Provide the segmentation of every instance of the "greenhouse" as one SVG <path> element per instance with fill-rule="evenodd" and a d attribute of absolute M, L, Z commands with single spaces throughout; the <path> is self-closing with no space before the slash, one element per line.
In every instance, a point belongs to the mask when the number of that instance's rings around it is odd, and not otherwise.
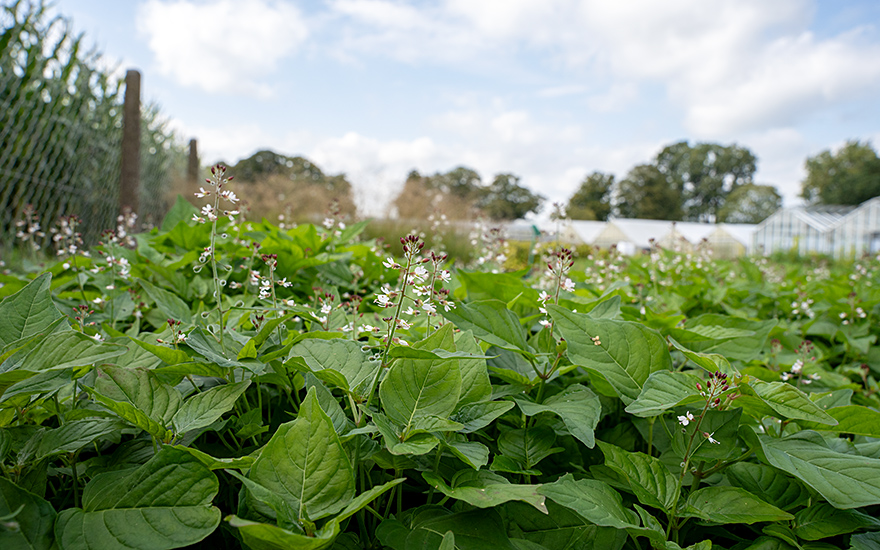
<path fill-rule="evenodd" d="M 833 230 L 837 225 L 853 208 L 844 206 L 805 207 L 782 208 L 758 225 L 753 235 L 753 252 L 767 255 L 777 251 L 795 251 L 801 255 L 811 253 L 830 254 L 834 249 Z"/>
<path fill-rule="evenodd" d="M 867 253 L 880 253 L 880 197 L 876 197 L 865 202 L 849 213 L 835 225 L 831 232 L 833 247 L 832 253 L 836 258 L 857 257 Z"/>

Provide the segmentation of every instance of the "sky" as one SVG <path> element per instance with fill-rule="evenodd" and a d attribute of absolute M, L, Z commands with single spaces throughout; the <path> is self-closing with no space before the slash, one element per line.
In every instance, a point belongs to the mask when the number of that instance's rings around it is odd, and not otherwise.
<path fill-rule="evenodd" d="M 880 1 L 866 0 L 431 0 L 56 0 L 55 9 L 104 54 L 106 63 L 122 73 L 132 67 L 142 71 L 142 99 L 157 103 L 182 140 L 197 138 L 203 165 L 223 160 L 231 164 L 261 149 L 310 158 L 329 174 L 346 173 L 364 215 L 382 215 L 412 169 L 429 174 L 463 165 L 475 169 L 487 183 L 499 172 L 520 175 L 522 184 L 547 198 L 544 217 L 553 201 L 566 202 L 589 172 L 600 171 L 622 177 L 635 165 L 649 162 L 664 146 L 683 140 L 747 146 L 759 159 L 755 182 L 777 186 L 787 206 L 797 205 L 806 158 L 854 139 L 880 144 Z"/>

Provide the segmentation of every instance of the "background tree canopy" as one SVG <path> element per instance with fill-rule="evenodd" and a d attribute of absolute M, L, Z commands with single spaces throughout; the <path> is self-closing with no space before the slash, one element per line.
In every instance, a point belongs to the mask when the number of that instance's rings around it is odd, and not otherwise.
<path fill-rule="evenodd" d="M 633 168 L 619 184 L 617 195 L 617 213 L 620 217 L 629 218 L 671 220 L 682 220 L 682 198 L 680 188 L 673 184 L 654 164 L 642 164 Z"/>
<path fill-rule="evenodd" d="M 869 142 L 849 141 L 835 153 L 827 150 L 808 158 L 805 163 L 807 176 L 802 185 L 801 197 L 811 204 L 834 205 L 857 205 L 869 199 L 880 195 L 880 159 Z"/>
<path fill-rule="evenodd" d="M 512 174 L 497 174 L 491 184 L 482 190 L 478 205 L 482 212 L 493 220 L 510 220 L 522 218 L 530 212 L 536 213 L 545 199 L 543 196 L 536 194 L 519 184 L 521 178 Z"/>
<path fill-rule="evenodd" d="M 580 220 L 607 220 L 612 211 L 611 198 L 615 180 L 614 175 L 596 171 L 585 177 L 579 188 L 570 198 L 565 210 L 567 217 Z"/>
<path fill-rule="evenodd" d="M 759 223 L 774 213 L 781 207 L 782 199 L 780 195 L 774 187 L 767 185 L 759 185 L 750 183 L 739 186 L 729 194 L 724 204 L 718 211 L 717 221 L 728 223 L 749 223 L 754 224 Z"/>

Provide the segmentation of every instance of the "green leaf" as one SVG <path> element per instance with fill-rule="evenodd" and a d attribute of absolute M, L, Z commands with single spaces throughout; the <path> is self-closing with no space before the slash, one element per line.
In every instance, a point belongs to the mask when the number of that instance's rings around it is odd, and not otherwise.
<path fill-rule="evenodd" d="M 549 514 L 543 514 L 531 506 L 517 502 L 509 502 L 505 506 L 512 536 L 540 545 L 548 550 L 619 550 L 629 538 L 626 531 L 610 527 L 600 527 L 588 522 L 577 514 L 549 499 L 546 503 Z"/>
<path fill-rule="evenodd" d="M 568 355 L 572 362 L 602 377 L 609 382 L 623 402 L 628 405 L 638 398 L 647 379 L 652 372 L 671 369 L 671 360 L 665 340 L 655 331 L 635 322 L 608 320 L 595 320 L 586 315 L 576 314 L 558 306 L 550 305 L 548 310 L 557 328 L 568 344 Z M 600 344 L 596 344 L 593 337 L 598 337 Z"/>
<path fill-rule="evenodd" d="M 369 354 L 362 350 L 363 344 L 354 341 L 338 339 L 326 340 L 310 338 L 297 343 L 291 350 L 288 357 L 301 357 L 312 372 L 324 381 L 320 375 L 323 370 L 332 371 L 341 375 L 344 385 L 339 385 L 337 380 L 336 386 L 360 396 L 364 396 L 376 372 L 380 367 L 380 363 L 369 360 Z"/>
<path fill-rule="evenodd" d="M 784 382 L 766 382 L 755 380 L 749 385 L 760 398 L 783 418 L 810 421 L 828 425 L 836 425 L 837 421 L 813 402 L 805 393 L 794 386 Z"/>
<path fill-rule="evenodd" d="M 71 453 L 76 451 L 98 439 L 110 434 L 117 433 L 126 426 L 117 420 L 110 418 L 91 418 L 67 422 L 58 428 L 46 432 L 40 441 L 35 455 L 37 459 L 58 454 Z"/>
<path fill-rule="evenodd" d="M 404 426 L 404 434 L 407 434 L 417 416 L 435 415 L 441 417 L 448 417 L 456 407 L 461 391 L 461 376 L 457 359 L 430 359 L 418 360 L 404 359 L 395 361 L 389 369 L 379 388 L 379 393 L 383 407 L 389 418 L 398 424 Z M 454 345 L 451 324 L 447 324 L 430 337 L 413 346 L 422 349 L 432 349 L 437 348 L 454 350 Z"/>
<path fill-rule="evenodd" d="M 444 443 L 451 453 L 476 470 L 479 470 L 488 464 L 489 454 L 489 448 L 479 442 L 461 441 L 445 441 Z"/>
<path fill-rule="evenodd" d="M 121 548 L 143 550 L 163 550 L 194 544 L 209 535 L 219 524 L 220 510 L 210 505 L 218 490 L 218 482 L 214 474 L 188 453 L 169 447 L 165 447 L 145 464 L 134 470 L 115 471 L 98 475 L 87 484 L 83 493 L 83 507 L 67 509 L 59 513 L 55 526 L 55 536 L 62 550 Z"/>
<path fill-rule="evenodd" d="M 484 550 L 489 549 L 514 550 L 507 536 L 502 518 L 492 509 L 481 509 L 452 513 L 440 508 L 433 508 L 427 513 L 417 514 L 413 521 L 412 532 L 406 536 L 406 548 L 439 548 L 447 531 L 454 534 L 455 547 L 460 550 Z"/>
<path fill-rule="evenodd" d="M 759 440 L 764 453 L 771 465 L 793 475 L 818 492 L 833 506 L 844 509 L 880 504 L 880 460 L 832 451 L 816 432 L 804 431 L 783 440 L 760 435 Z"/>
<path fill-rule="evenodd" d="M 271 524 L 261 523 L 240 518 L 234 515 L 228 518 L 230 526 L 236 527 L 248 549 L 255 550 L 322 550 L 329 549 L 339 533 L 339 524 L 334 521 L 329 522 L 327 526 L 317 532 L 312 536 L 296 533 Z"/>
<path fill-rule="evenodd" d="M 183 351 L 162 345 L 152 344 L 141 340 L 137 338 L 131 337 L 131 340 L 140 347 L 148 351 L 169 365 L 188 362 L 192 359 Z"/>
<path fill-rule="evenodd" d="M 55 521 L 56 513 L 51 504 L 42 498 L 19 487 L 5 478 L 0 477 L 0 517 L 6 518 L 3 523 L 13 521 L 17 526 L 16 530 L 6 527 L 0 528 L 0 546 L 5 550 L 49 550 L 53 542 L 53 525 Z"/>
<path fill-rule="evenodd" d="M 549 426 L 538 425 L 527 429 L 503 430 L 498 439 L 498 448 L 502 456 L 515 460 L 527 471 L 548 456 L 561 451 L 563 449 L 554 446 L 556 435 Z M 501 457 L 496 456 L 496 460 Z"/>
<path fill-rule="evenodd" d="M 765 501 L 779 508 L 788 511 L 804 505 L 810 500 L 811 494 L 799 481 L 786 475 L 777 469 L 766 465 L 747 462 L 739 462 L 729 466 L 725 469 L 729 482 L 733 485 L 744 489 L 756 495 L 760 495 Z"/>
<path fill-rule="evenodd" d="M 685 330 L 699 335 L 697 339 L 689 338 L 675 330 L 670 331 L 673 337 L 689 349 L 701 353 L 713 353 L 718 354 L 728 359 L 734 359 L 744 361 L 750 361 L 760 353 L 772 328 L 777 324 L 777 320 L 757 321 L 717 314 L 705 314 L 686 321 Z"/>
<path fill-rule="evenodd" d="M 127 349 L 121 345 L 106 343 L 99 343 L 92 338 L 73 329 L 42 335 L 34 344 L 33 348 L 15 355 L 5 362 L 0 368 L 0 372 L 6 372 L 13 369 L 20 369 L 35 372 L 40 372 L 50 370 L 60 370 L 102 363 L 126 353 Z"/>
<path fill-rule="evenodd" d="M 590 479 L 575 480 L 569 473 L 556 482 L 540 486 L 537 492 L 574 511 L 589 522 L 599 526 L 613 527 L 618 529 L 635 528 L 640 527 L 638 516 L 633 512 L 623 507 L 621 495 L 604 482 Z"/>
<path fill-rule="evenodd" d="M 826 503 L 819 503 L 799 511 L 795 516 L 795 532 L 797 536 L 803 539 L 812 541 L 853 532 L 860 529 L 880 530 L 880 519 L 856 510 L 839 510 Z"/>
<path fill-rule="evenodd" d="M 197 394 L 187 399 L 174 415 L 171 421 L 177 434 L 182 434 L 188 431 L 202 428 L 211 424 L 234 407 L 235 403 L 241 395 L 250 386 L 250 379 L 243 382 L 218 386 Z"/>
<path fill-rule="evenodd" d="M 626 407 L 626 412 L 642 417 L 652 417 L 660 415 L 666 411 L 675 407 L 701 401 L 705 399 L 699 392 L 696 385 L 702 382 L 699 377 L 687 372 L 675 372 L 663 370 L 651 373 L 647 379 L 638 398 Z"/>
<path fill-rule="evenodd" d="M 678 487 L 676 478 L 659 459 L 640 453 L 632 453 L 611 444 L 599 441 L 599 446 L 605 456 L 605 465 L 627 479 L 631 489 L 642 504 L 663 510 L 669 510 L 678 495 Z"/>
<path fill-rule="evenodd" d="M 458 410 L 465 405 L 482 401 L 491 397 L 492 389 L 489 377 L 486 360 L 482 358 L 459 358 L 459 365 L 462 381 L 462 392 L 457 406 Z M 482 351 L 471 331 L 463 331 L 457 335 L 455 342 L 457 350 L 472 355 L 482 355 Z"/>
<path fill-rule="evenodd" d="M 15 341 L 30 337 L 45 331 L 63 316 L 54 305 L 50 288 L 52 274 L 44 273 L 11 296 L 6 298 L 0 302 L 0 348 L 4 348 Z"/>
<path fill-rule="evenodd" d="M 470 433 L 481 429 L 489 425 L 496 419 L 514 407 L 513 401 L 490 401 L 484 402 L 473 403 L 460 407 L 449 419 L 460 423 L 465 426 L 460 430 L 463 433 Z"/>
<path fill-rule="evenodd" d="M 734 372 L 730 365 L 729 361 L 722 355 L 716 354 L 699 353 L 691 350 L 681 345 L 674 339 L 670 337 L 670 343 L 679 351 L 684 354 L 686 358 L 698 366 L 706 370 L 707 372 L 712 373 L 719 371 L 726 374 L 731 374 Z M 748 331 L 748 335 L 753 335 L 752 331 Z"/>
<path fill-rule="evenodd" d="M 193 324 L 191 311 L 187 303 L 176 294 L 155 286 L 146 280 L 141 279 L 137 279 L 138 283 L 155 303 L 157 308 L 161 311 L 164 316 L 175 321 L 181 322 L 183 327 L 187 327 Z"/>
<path fill-rule="evenodd" d="M 806 422 L 799 422 L 804 428 L 825 431 L 829 431 L 880 438 L 880 412 L 860 405 L 845 405 L 826 409 L 827 414 L 833 419 L 837 421 L 836 425 L 830 426 L 825 424 Z"/>
<path fill-rule="evenodd" d="M 129 403 L 148 417 L 163 425 L 167 425 L 180 407 L 182 400 L 179 392 L 173 387 L 159 381 L 152 371 L 141 369 L 128 369 L 121 367 L 103 367 L 98 370 L 98 374 L 95 381 L 95 391 L 105 397 L 117 402 Z"/>
<path fill-rule="evenodd" d="M 207 360 L 216 364 L 221 367 L 247 367 L 245 363 L 228 358 L 236 356 L 242 345 L 236 343 L 230 338 L 225 339 L 226 351 L 222 348 L 217 340 L 209 333 L 200 327 L 196 327 L 189 334 L 185 343 L 195 351 L 202 355 Z"/>
<path fill-rule="evenodd" d="M 765 521 L 771 522 L 792 520 L 794 516 L 758 498 L 751 493 L 739 487 L 723 486 L 713 486 L 699 489 L 688 496 L 683 517 L 696 517 L 716 523 L 745 523 L 749 524 Z"/>
<path fill-rule="evenodd" d="M 195 448 L 178 445 L 174 445 L 172 448 L 178 449 L 186 452 L 190 454 L 198 460 L 210 470 L 225 469 L 246 469 L 250 468 L 256 459 L 254 456 L 247 456 L 228 458 L 216 458 Z"/>
<path fill-rule="evenodd" d="M 506 303 L 500 300 L 491 299 L 458 304 L 456 308 L 441 314 L 462 331 L 470 330 L 479 339 L 503 349 L 525 352 L 528 356 L 533 352 L 527 342 L 525 333 L 517 316 L 507 308 Z"/>
<path fill-rule="evenodd" d="M 267 444 L 249 472 L 248 477 L 281 496 L 298 515 L 298 519 L 314 521 L 339 512 L 352 500 L 354 493 L 354 476 L 352 466 L 330 419 L 320 406 L 313 387 L 307 394 L 296 420 L 281 425 Z M 270 511 L 256 507 L 261 512 L 270 517 Z"/>
<path fill-rule="evenodd" d="M 516 400 L 517 404 L 526 416 L 532 416 L 545 412 L 550 412 L 559 416 L 571 434 L 589 448 L 595 446 L 594 432 L 602 412 L 600 400 L 591 390 L 579 384 L 573 384 L 563 391 L 548 398 L 541 404 L 532 403 L 522 398 Z"/>
<path fill-rule="evenodd" d="M 853 535 L 850 539 L 850 550 L 876 550 L 880 549 L 880 533 L 876 532 L 868 533 Z"/>
<path fill-rule="evenodd" d="M 520 485 L 512 484 L 503 477 L 486 471 L 462 470 L 453 475 L 451 484 L 447 484 L 440 476 L 432 472 L 422 472 L 423 477 L 427 483 L 447 496 L 462 501 L 479 508 L 490 508 L 509 501 L 517 500 L 530 504 L 543 513 L 548 513 L 545 503 L 545 497 L 537 493 L 538 485 Z"/>
<path fill-rule="evenodd" d="M 161 232 L 165 233 L 171 231 L 178 223 L 182 222 L 186 223 L 192 221 L 194 215 L 198 214 L 200 211 L 181 195 L 177 195 L 175 202 L 164 218 L 160 228 Z"/>

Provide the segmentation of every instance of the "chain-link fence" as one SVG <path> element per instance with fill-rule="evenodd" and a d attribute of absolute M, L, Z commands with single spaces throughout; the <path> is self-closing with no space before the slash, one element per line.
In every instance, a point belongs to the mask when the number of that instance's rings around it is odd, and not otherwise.
<path fill-rule="evenodd" d="M 21 219 L 29 204 L 46 227 L 61 215 L 75 214 L 81 218 L 84 239 L 91 242 L 104 229 L 114 228 L 119 209 L 119 196 L 124 82 L 112 77 L 109 70 L 101 69 L 101 57 L 96 51 L 85 51 L 83 37 L 73 35 L 68 21 L 61 17 L 50 17 L 42 0 L 36 2 L 19 0 L 3 7 L 0 16 L 0 177 L 0 245 L 9 246 L 15 239 L 15 221 Z M 167 193 L 172 177 L 185 169 L 185 154 L 161 121 L 155 105 L 141 109 L 140 199 L 139 218 L 147 222 L 160 220 L 167 208 Z"/>

